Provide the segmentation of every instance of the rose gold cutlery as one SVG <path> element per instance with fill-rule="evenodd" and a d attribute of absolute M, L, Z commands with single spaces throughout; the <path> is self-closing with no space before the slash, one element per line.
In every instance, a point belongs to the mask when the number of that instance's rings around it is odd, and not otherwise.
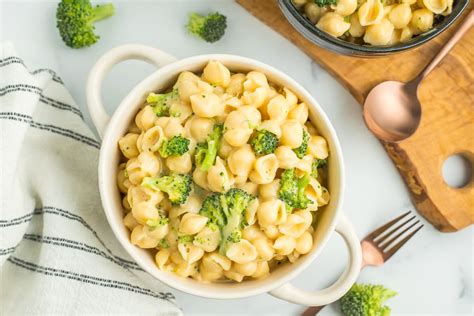
<path fill-rule="evenodd" d="M 423 227 L 416 218 L 415 215 L 408 217 L 412 212 L 409 211 L 378 228 L 368 235 L 361 241 L 362 253 L 362 264 L 361 268 L 368 266 L 380 266 L 386 262 L 410 239 Z M 312 316 L 316 314 L 326 306 L 314 306 L 306 309 L 302 315 L 303 316 Z M 397 225 L 400 221 L 402 223 Z"/>
<path fill-rule="evenodd" d="M 386 81 L 379 84 L 370 91 L 364 103 L 364 118 L 368 127 L 378 138 L 386 141 L 395 142 L 401 141 L 411 136 L 417 129 L 421 119 L 421 105 L 418 99 L 417 93 L 419 85 L 424 78 L 436 67 L 452 48 L 474 24 L 474 11 L 471 11 L 452 37 L 443 47 L 436 56 L 417 77 L 407 83 L 396 81 Z"/>

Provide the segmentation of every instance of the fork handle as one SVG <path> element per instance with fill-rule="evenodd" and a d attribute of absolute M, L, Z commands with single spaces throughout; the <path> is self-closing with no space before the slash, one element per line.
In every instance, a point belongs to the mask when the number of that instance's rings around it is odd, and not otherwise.
<path fill-rule="evenodd" d="M 302 316 L 313 316 L 320 312 L 323 308 L 327 306 L 328 305 L 325 305 L 321 306 L 315 306 L 307 308 L 301 315 Z"/>

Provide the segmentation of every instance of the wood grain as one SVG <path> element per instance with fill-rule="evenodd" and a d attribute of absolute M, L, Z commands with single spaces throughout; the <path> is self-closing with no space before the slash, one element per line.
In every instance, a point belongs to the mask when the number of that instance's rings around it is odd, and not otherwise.
<path fill-rule="evenodd" d="M 450 188 L 444 181 L 441 174 L 442 164 L 451 155 L 461 153 L 474 163 L 474 29 L 471 29 L 442 62 L 421 85 L 419 95 L 423 110 L 423 114 L 419 128 L 413 136 L 400 143 L 382 143 L 403 177 L 408 187 L 417 210 L 438 229 L 444 232 L 457 231 L 474 223 L 474 183 L 472 179 L 468 185 L 460 189 Z M 287 21 L 274 0 L 237 0 L 237 2 L 255 16 L 291 41 L 338 79 L 352 94 L 361 105 L 372 87 L 386 80 L 408 81 L 416 76 L 438 51 L 456 28 L 457 23 L 436 38 L 416 49 L 395 55 L 371 59 L 344 56 L 336 54 L 312 44 L 296 31 Z M 473 8 L 472 2 L 465 13 Z"/>

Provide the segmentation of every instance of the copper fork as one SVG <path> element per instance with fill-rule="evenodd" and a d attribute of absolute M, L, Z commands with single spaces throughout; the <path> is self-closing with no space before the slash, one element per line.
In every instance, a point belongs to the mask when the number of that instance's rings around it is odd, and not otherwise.
<path fill-rule="evenodd" d="M 412 213 L 409 211 L 394 219 L 382 226 L 378 228 L 368 235 L 361 241 L 362 255 L 362 262 L 361 269 L 367 266 L 379 266 L 383 264 L 387 261 L 410 239 L 424 226 L 422 224 L 418 225 L 420 221 L 416 220 L 416 215 L 410 216 L 407 220 L 406 217 Z M 311 316 L 315 315 L 325 307 L 325 305 L 321 306 L 308 307 L 303 313 L 302 316 Z M 404 219 L 406 219 L 400 225 L 395 225 Z M 404 239 L 399 240 L 402 236 Z"/>

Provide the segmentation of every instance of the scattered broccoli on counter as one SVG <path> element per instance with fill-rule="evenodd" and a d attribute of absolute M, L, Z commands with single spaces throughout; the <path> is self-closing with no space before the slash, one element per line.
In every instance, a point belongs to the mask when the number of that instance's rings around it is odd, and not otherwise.
<path fill-rule="evenodd" d="M 279 199 L 283 201 L 286 205 L 289 210 L 294 208 L 301 209 L 306 209 L 308 205 L 313 203 L 313 201 L 306 197 L 305 192 L 306 187 L 310 181 L 310 177 L 307 173 L 303 177 L 299 178 L 295 175 L 295 169 L 286 169 L 281 175 L 280 185 L 279 192 Z"/>
<path fill-rule="evenodd" d="M 226 18 L 227 17 L 217 12 L 213 13 L 209 13 L 206 17 L 196 13 L 192 13 L 189 18 L 187 26 L 188 31 L 200 37 L 206 41 L 212 43 L 217 41 L 222 38 L 225 32 L 227 25 Z"/>
<path fill-rule="evenodd" d="M 254 132 L 251 137 L 249 143 L 256 155 L 265 155 L 273 153 L 276 149 L 279 141 L 277 135 L 265 129 L 261 129 Z"/>
<path fill-rule="evenodd" d="M 361 284 L 354 284 L 347 294 L 345 294 L 340 301 L 342 313 L 346 316 L 389 316 L 391 311 L 388 306 L 384 306 L 383 303 L 388 299 L 396 295 L 396 292 L 385 288 L 381 285 Z"/>
<path fill-rule="evenodd" d="M 151 105 L 156 116 L 161 117 L 166 116 L 170 116 L 170 107 L 173 101 L 178 100 L 179 96 L 178 89 L 173 89 L 172 91 L 167 93 L 161 94 L 150 93 L 146 99 L 147 103 Z"/>
<path fill-rule="evenodd" d="M 221 138 L 223 134 L 223 124 L 217 124 L 213 126 L 213 130 L 209 135 L 205 143 L 198 143 L 196 147 L 195 158 L 196 163 L 202 171 L 207 171 L 214 165 L 218 152 L 220 145 Z"/>
<path fill-rule="evenodd" d="M 142 182 L 141 185 L 155 190 L 159 190 L 168 194 L 168 198 L 173 205 L 181 205 L 185 203 L 191 191 L 192 179 L 190 175 L 174 174 L 169 176 L 157 177 L 145 177 Z"/>
<path fill-rule="evenodd" d="M 180 135 L 176 135 L 178 136 L 173 136 L 171 139 L 163 141 L 159 149 L 159 154 L 160 152 L 161 157 L 166 158 L 170 156 L 182 156 L 184 153 L 188 152 L 189 148 L 190 140 Z"/>
<path fill-rule="evenodd" d="M 320 7 L 328 6 L 331 5 L 335 5 L 337 4 L 337 0 L 314 0 L 314 3 Z"/>
<path fill-rule="evenodd" d="M 327 163 L 327 159 L 321 159 L 315 158 L 312 163 L 312 170 L 311 175 L 312 177 L 317 178 L 319 173 L 319 169 L 324 167 Z"/>
<path fill-rule="evenodd" d="M 94 33 L 94 23 L 111 16 L 114 14 L 114 7 L 111 3 L 100 5 L 93 7 L 89 0 L 61 0 L 58 5 L 56 13 L 57 27 L 62 39 L 67 46 L 74 48 L 80 48 L 92 45 L 97 42 L 100 37 Z"/>
<path fill-rule="evenodd" d="M 224 193 L 215 193 L 207 197 L 203 203 L 201 208 L 198 214 L 208 217 L 211 224 L 217 226 L 221 233 L 221 240 L 219 250 L 221 254 L 225 254 L 230 245 L 230 244 L 238 242 L 241 240 L 241 230 L 245 224 L 244 213 L 248 206 L 255 198 L 255 197 L 240 189 L 234 188 Z"/>
<path fill-rule="evenodd" d="M 300 146 L 300 147 L 293 149 L 298 158 L 302 159 L 305 155 L 307 151 L 308 146 L 308 142 L 310 138 L 310 137 L 307 131 L 305 130 L 303 130 L 303 138 L 302 143 Z"/>

